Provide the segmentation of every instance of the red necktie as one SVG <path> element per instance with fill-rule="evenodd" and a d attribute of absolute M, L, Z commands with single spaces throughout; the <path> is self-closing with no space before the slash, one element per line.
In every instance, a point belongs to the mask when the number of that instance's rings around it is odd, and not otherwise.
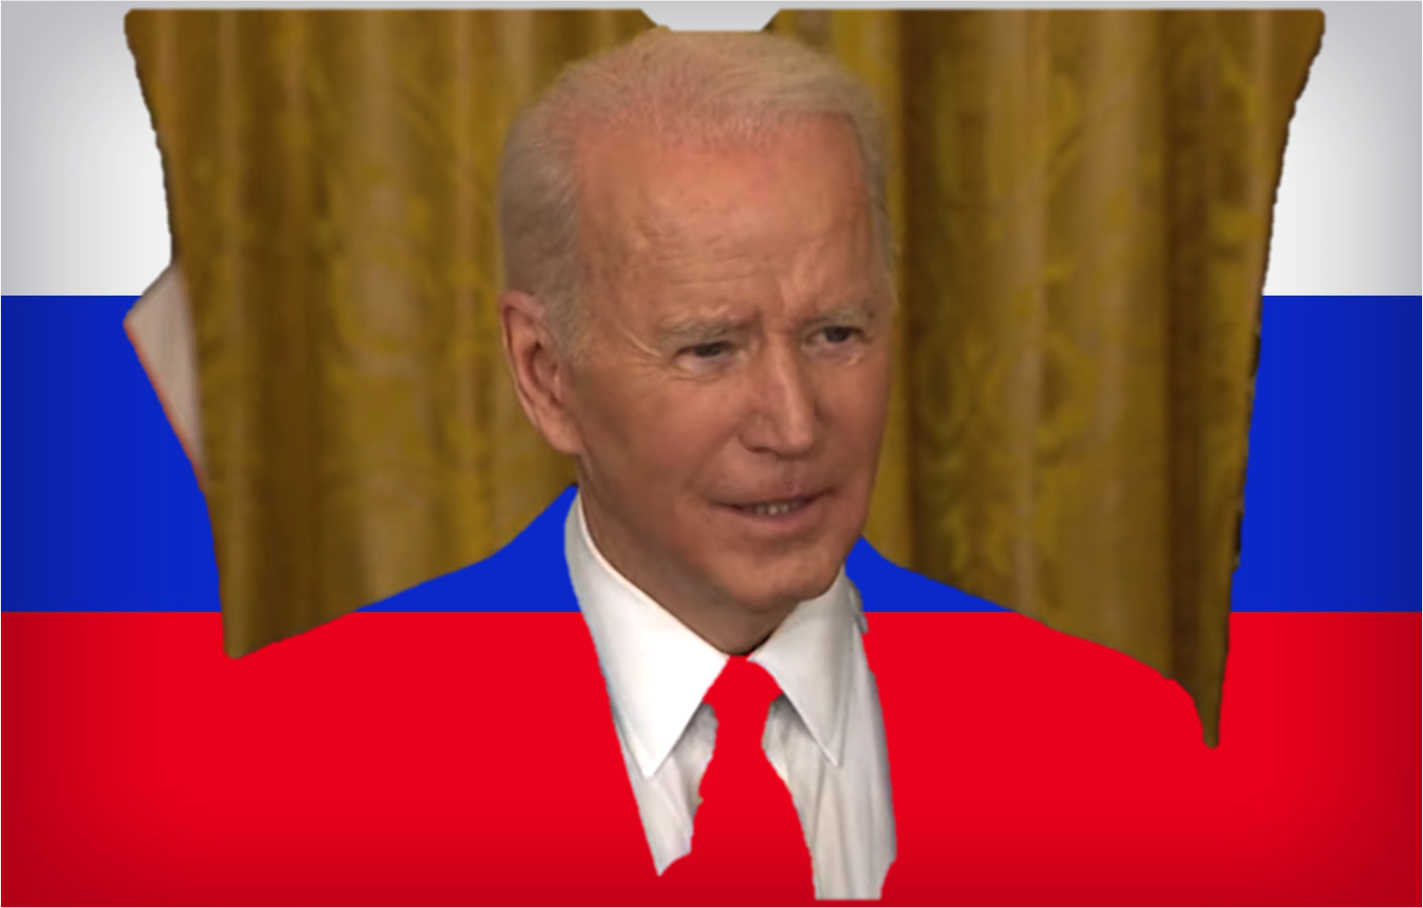
<path fill-rule="evenodd" d="M 715 711 L 717 725 L 714 752 L 699 789 L 703 800 L 695 815 L 691 853 L 668 867 L 663 880 L 704 896 L 762 903 L 811 901 L 814 895 L 810 856 L 790 792 L 765 755 L 762 740 L 769 707 L 781 691 L 767 671 L 744 657 L 732 657 L 704 699 Z"/>

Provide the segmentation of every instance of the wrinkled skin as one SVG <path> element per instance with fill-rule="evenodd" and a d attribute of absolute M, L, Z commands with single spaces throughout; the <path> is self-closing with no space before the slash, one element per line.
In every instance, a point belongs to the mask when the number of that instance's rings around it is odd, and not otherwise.
<path fill-rule="evenodd" d="M 592 279 L 581 295 L 587 317 L 574 345 L 553 335 L 540 300 L 512 291 L 500 299 L 506 347 L 524 409 L 551 445 L 577 459 L 583 502 L 594 541 L 613 566 L 703 638 L 724 652 L 741 653 L 758 646 L 800 602 L 828 590 L 865 525 L 889 401 L 892 287 L 878 248 L 858 155 L 849 126 L 836 119 L 798 120 L 755 147 L 693 147 L 626 133 L 589 136 L 581 147 L 581 248 Z M 800 505 L 788 514 L 756 513 L 751 506 L 786 500 Z"/>

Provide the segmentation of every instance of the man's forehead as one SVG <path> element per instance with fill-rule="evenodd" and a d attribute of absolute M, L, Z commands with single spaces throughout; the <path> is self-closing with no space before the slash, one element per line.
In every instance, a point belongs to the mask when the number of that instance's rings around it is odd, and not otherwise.
<path fill-rule="evenodd" d="M 605 254 L 636 257 L 653 250 L 690 256 L 761 233 L 775 239 L 831 232 L 842 223 L 868 214 L 868 196 L 851 147 L 837 149 L 833 143 L 808 141 L 806 136 L 787 135 L 780 144 L 715 146 L 685 145 L 649 136 L 631 136 L 621 143 L 616 135 L 605 135 L 584 147 L 581 162 L 581 211 L 587 247 Z M 795 172 L 809 169 L 813 176 Z"/>
<path fill-rule="evenodd" d="M 648 226 L 674 229 L 681 223 L 674 215 L 686 204 L 716 207 L 738 188 L 772 188 L 778 177 L 784 177 L 785 161 L 793 161 L 797 167 L 819 165 L 818 170 L 829 170 L 851 190 L 864 189 L 858 165 L 858 148 L 849 127 L 832 119 L 795 120 L 764 133 L 707 138 L 681 133 L 662 134 L 654 130 L 637 130 L 629 127 L 592 131 L 578 143 L 580 170 L 585 198 L 597 198 L 621 208 L 636 206 L 645 209 Z"/>

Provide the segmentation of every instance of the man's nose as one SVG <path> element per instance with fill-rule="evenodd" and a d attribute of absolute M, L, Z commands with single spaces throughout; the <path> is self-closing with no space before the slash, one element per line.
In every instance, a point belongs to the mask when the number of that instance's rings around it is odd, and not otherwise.
<path fill-rule="evenodd" d="M 745 443 L 750 450 L 771 453 L 784 457 L 801 457 L 814 450 L 821 437 L 821 413 L 813 378 L 803 358 L 795 351 L 777 348 L 765 351 L 753 372 L 752 404 L 743 436 Z"/>

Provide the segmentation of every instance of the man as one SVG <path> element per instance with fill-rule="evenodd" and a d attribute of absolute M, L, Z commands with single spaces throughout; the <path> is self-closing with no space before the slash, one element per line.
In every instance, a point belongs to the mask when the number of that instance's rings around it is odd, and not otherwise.
<path fill-rule="evenodd" d="M 521 404 L 541 435 L 578 464 L 579 493 L 568 519 L 566 552 L 570 573 L 607 681 L 615 722 L 653 856 L 659 873 L 691 849 L 697 786 L 714 751 L 715 723 L 703 698 L 731 657 L 749 654 L 783 690 L 766 719 L 766 754 L 790 789 L 813 861 L 817 895 L 823 898 L 877 898 L 896 850 L 885 739 L 876 690 L 860 640 L 859 600 L 842 567 L 866 520 L 888 404 L 893 297 L 879 137 L 868 94 L 834 64 L 791 42 L 759 34 L 680 34 L 659 30 L 570 71 L 510 130 L 502 181 L 501 213 L 510 289 L 500 299 L 504 344 Z"/>
<path fill-rule="evenodd" d="M 606 684 L 619 747 L 657 874 L 670 874 L 704 824 L 698 807 L 722 718 L 703 700 L 729 663 L 759 665 L 782 693 L 752 718 L 783 799 L 788 789 L 820 898 L 877 899 L 897 849 L 888 760 L 877 690 L 860 637 L 865 620 L 843 564 L 865 524 L 888 405 L 893 290 L 881 144 L 874 103 L 862 86 L 832 62 L 792 41 L 761 34 L 675 33 L 659 28 L 602 57 L 573 66 L 510 130 L 501 176 L 500 213 L 509 288 L 499 300 L 505 348 L 521 405 L 548 442 L 578 463 L 578 493 L 566 519 L 565 558 Z M 180 274 L 171 268 L 134 311 L 128 326 L 181 440 L 202 472 L 191 332 Z M 762 816 L 725 819 L 759 852 Z"/>

